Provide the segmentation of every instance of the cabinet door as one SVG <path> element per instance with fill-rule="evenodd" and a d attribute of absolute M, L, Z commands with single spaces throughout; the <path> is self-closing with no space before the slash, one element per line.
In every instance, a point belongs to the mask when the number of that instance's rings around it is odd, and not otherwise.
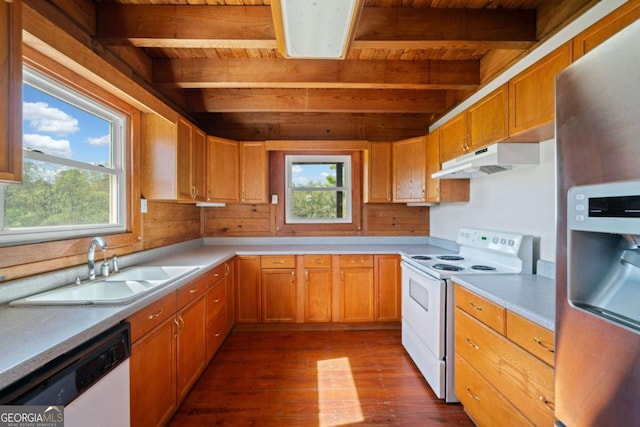
<path fill-rule="evenodd" d="M 177 124 L 177 150 L 176 154 L 177 164 L 177 173 L 176 180 L 177 184 L 178 200 L 187 201 L 194 199 L 196 194 L 194 186 L 192 172 L 193 154 L 193 126 L 180 117 Z"/>
<path fill-rule="evenodd" d="M 509 137 L 510 141 L 534 142 L 548 139 L 554 137 L 555 97 L 555 76 L 571 63 L 571 44 L 569 41 L 509 81 L 508 93 L 509 99 Z"/>
<path fill-rule="evenodd" d="M 236 322 L 241 323 L 257 323 L 261 320 L 260 311 L 260 256 L 241 256 L 237 258 L 235 303 L 236 307 Z"/>
<path fill-rule="evenodd" d="M 365 183 L 368 187 L 364 193 L 365 197 L 365 203 L 391 203 L 392 199 L 392 142 L 374 142 L 369 144 L 366 166 L 366 176 Z"/>
<path fill-rule="evenodd" d="M 401 286 L 400 275 L 400 257 L 396 255 L 377 255 L 374 257 L 375 267 L 374 273 L 375 279 L 375 299 L 376 303 L 375 318 L 376 321 L 401 321 L 400 290 Z"/>
<path fill-rule="evenodd" d="M 205 328 L 205 299 L 201 297 L 177 313 L 176 319 L 178 323 L 177 346 L 177 378 L 176 382 L 177 398 L 178 402 L 182 401 L 205 367 L 206 355 Z"/>
<path fill-rule="evenodd" d="M 196 127 L 193 128 L 193 147 L 192 170 L 193 183 L 195 194 L 195 201 L 206 201 L 206 135 L 203 131 Z"/>
<path fill-rule="evenodd" d="M 443 163 L 466 153 L 469 149 L 467 119 L 466 111 L 457 115 L 439 128 L 440 136 L 440 161 Z"/>
<path fill-rule="evenodd" d="M 469 179 L 442 179 L 432 178 L 431 175 L 441 169 L 440 156 L 440 132 L 435 132 L 428 135 L 426 141 L 427 148 L 426 179 L 427 184 L 426 189 L 426 201 L 433 203 L 459 201 L 468 201 L 470 193 L 470 183 Z"/>
<path fill-rule="evenodd" d="M 177 200 L 177 166 L 176 162 L 177 136 L 176 123 L 158 115 L 150 113 L 142 115 L 141 160 L 141 188 L 142 196 L 149 200 Z"/>
<path fill-rule="evenodd" d="M 240 142 L 240 178 L 241 202 L 250 204 L 255 203 L 268 203 L 268 184 L 269 168 L 268 155 L 264 142 Z"/>
<path fill-rule="evenodd" d="M 331 322 L 332 295 L 331 288 L 331 280 L 332 274 L 330 269 L 305 269 L 304 273 L 305 279 L 304 289 L 305 305 L 305 311 L 304 318 L 305 322 Z"/>
<path fill-rule="evenodd" d="M 346 269 L 341 270 L 340 274 L 341 278 L 341 322 L 368 322 L 374 320 L 374 275 L 373 268 L 358 268 Z"/>
<path fill-rule="evenodd" d="M 296 294 L 295 269 L 263 269 L 261 272 L 262 310 L 262 322 L 291 322 L 295 321 L 296 311 Z"/>
<path fill-rule="evenodd" d="M 133 344 L 130 359 L 130 377 L 131 427 L 163 426 L 167 423 L 177 408 L 176 395 L 176 349 L 174 335 L 176 328 L 173 316 L 157 328 Z"/>
<path fill-rule="evenodd" d="M 216 137 L 208 136 L 207 141 L 207 200 L 212 202 L 237 203 L 239 200 L 239 155 L 238 142 Z"/>
<path fill-rule="evenodd" d="M 470 138 L 470 150 L 474 150 L 492 143 L 498 142 L 506 139 L 508 135 L 508 114 L 507 83 L 479 101 L 468 109 L 468 122 Z"/>
<path fill-rule="evenodd" d="M 22 57 L 21 53 L 22 25 L 21 1 L 10 2 L 4 1 L 0 3 L 0 56 L 0 115 L 0 182 L 22 182 Z"/>
<path fill-rule="evenodd" d="M 408 202 L 420 202 L 425 200 L 426 186 L 426 137 L 423 136 L 394 142 L 392 146 L 393 150 L 393 168 L 394 192 L 393 201 L 405 203 Z"/>

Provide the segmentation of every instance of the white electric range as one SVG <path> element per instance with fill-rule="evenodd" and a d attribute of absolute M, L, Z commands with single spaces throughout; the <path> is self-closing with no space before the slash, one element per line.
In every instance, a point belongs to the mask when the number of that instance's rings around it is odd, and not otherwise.
<path fill-rule="evenodd" d="M 447 402 L 458 402 L 454 389 L 454 331 L 453 327 L 454 305 L 452 276 L 480 274 L 531 274 L 533 266 L 533 237 L 521 234 L 466 228 L 461 228 L 455 241 L 459 246 L 459 253 L 423 254 L 401 252 L 402 262 L 402 341 L 403 345 L 437 396 Z"/>

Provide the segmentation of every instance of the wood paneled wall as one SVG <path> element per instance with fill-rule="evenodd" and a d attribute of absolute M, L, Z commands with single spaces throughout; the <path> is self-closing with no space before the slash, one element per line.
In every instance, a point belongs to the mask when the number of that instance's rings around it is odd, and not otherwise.
<path fill-rule="evenodd" d="M 203 217 L 203 237 L 257 237 L 280 236 L 285 235 L 277 231 L 275 224 L 275 213 L 274 205 L 253 205 L 236 204 L 218 208 L 204 208 Z M 357 235 L 382 236 L 386 235 L 401 236 L 424 236 L 429 234 L 429 207 L 409 207 L 403 204 L 364 204 L 362 208 L 363 228 Z M 296 233 L 296 235 L 336 235 L 345 233 L 315 231 L 307 233 Z M 345 235 L 352 235 L 355 233 L 348 233 Z"/>
<path fill-rule="evenodd" d="M 168 245 L 195 239 L 201 237 L 201 208 L 188 204 L 169 203 L 161 202 L 148 202 L 148 209 L 147 213 L 143 214 L 143 245 L 144 249 L 149 249 Z"/>

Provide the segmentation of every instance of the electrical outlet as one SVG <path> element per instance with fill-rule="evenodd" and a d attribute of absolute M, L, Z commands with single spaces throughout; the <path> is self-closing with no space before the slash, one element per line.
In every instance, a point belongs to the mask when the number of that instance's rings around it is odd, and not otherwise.
<path fill-rule="evenodd" d="M 141 208 L 141 213 L 147 213 L 147 200 L 145 199 L 141 199 L 140 210 Z"/>
<path fill-rule="evenodd" d="M 278 203 L 278 195 L 276 194 L 272 194 L 271 199 L 271 203 L 275 205 L 279 204 Z"/>

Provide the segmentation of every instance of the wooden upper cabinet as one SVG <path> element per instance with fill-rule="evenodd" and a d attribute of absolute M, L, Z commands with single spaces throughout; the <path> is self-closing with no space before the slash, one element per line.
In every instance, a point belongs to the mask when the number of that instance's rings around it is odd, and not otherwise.
<path fill-rule="evenodd" d="M 207 136 L 207 201 L 212 202 L 237 203 L 239 199 L 239 149 L 236 141 L 211 136 Z"/>
<path fill-rule="evenodd" d="M 367 186 L 363 192 L 365 203 L 391 203 L 392 199 L 392 142 L 370 142 L 366 156 L 364 185 Z"/>
<path fill-rule="evenodd" d="M 439 128 L 440 138 L 440 160 L 442 163 L 460 156 L 466 153 L 469 148 L 469 136 L 467 118 L 467 112 L 465 111 L 454 117 Z"/>
<path fill-rule="evenodd" d="M 0 182 L 22 182 L 22 65 L 21 46 L 22 42 L 21 7 L 21 1 L 8 2 L 0 1 L 0 77 L 0 128 Z"/>
<path fill-rule="evenodd" d="M 474 150 L 490 144 L 504 140 L 508 137 L 508 85 L 505 84 L 482 99 L 467 110 L 468 117 L 469 143 L 469 150 Z"/>
<path fill-rule="evenodd" d="M 168 200 L 184 202 L 191 202 L 204 201 L 206 195 L 204 178 L 205 174 L 205 144 L 204 133 L 179 116 L 175 122 L 155 114 L 144 114 L 142 121 L 142 154 L 141 181 L 142 196 L 150 200 Z"/>
<path fill-rule="evenodd" d="M 264 142 L 240 142 L 240 199 L 241 203 L 255 204 L 268 203 L 269 168 L 268 153 Z"/>
<path fill-rule="evenodd" d="M 636 1 L 631 1 L 626 3 L 578 35 L 573 40 L 573 60 L 576 60 L 600 44 L 619 31 L 640 18 L 640 2 Z"/>
<path fill-rule="evenodd" d="M 392 170 L 393 178 L 393 201 L 405 203 L 408 202 L 421 202 L 425 201 L 426 189 L 426 136 L 421 136 L 404 140 L 393 142 L 392 147 L 393 152 L 392 156 L 393 162 Z"/>
<path fill-rule="evenodd" d="M 470 179 L 442 179 L 432 178 L 431 175 L 441 169 L 440 154 L 440 149 L 441 145 L 439 128 L 437 131 L 427 135 L 426 140 L 427 159 L 426 166 L 426 202 L 433 203 L 461 201 L 469 201 L 470 193 Z"/>
<path fill-rule="evenodd" d="M 509 97 L 509 141 L 516 142 L 534 142 L 549 139 L 554 136 L 555 119 L 555 76 L 571 63 L 571 41 L 563 45 L 509 81 L 508 93 Z"/>

